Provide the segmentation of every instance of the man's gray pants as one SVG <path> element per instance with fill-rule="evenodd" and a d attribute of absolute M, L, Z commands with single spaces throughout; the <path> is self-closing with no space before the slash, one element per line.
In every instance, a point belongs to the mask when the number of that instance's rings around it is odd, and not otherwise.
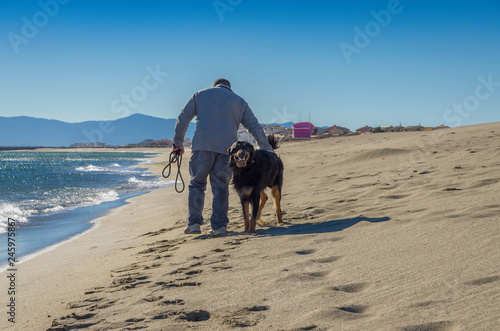
<path fill-rule="evenodd" d="M 189 169 L 191 177 L 189 187 L 188 210 L 188 225 L 203 224 L 203 218 L 202 214 L 204 206 L 205 193 L 207 182 L 207 177 L 210 176 L 210 182 L 213 194 L 212 213 L 210 220 L 212 229 L 216 230 L 222 227 L 226 227 L 229 222 L 228 216 L 229 184 L 232 173 L 228 163 L 229 157 L 226 155 L 214 152 L 204 151 L 193 151 L 189 163 Z"/>

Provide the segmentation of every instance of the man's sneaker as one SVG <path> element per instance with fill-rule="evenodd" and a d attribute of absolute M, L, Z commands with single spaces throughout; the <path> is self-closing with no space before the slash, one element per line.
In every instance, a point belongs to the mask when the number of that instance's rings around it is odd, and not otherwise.
<path fill-rule="evenodd" d="M 200 234 L 201 232 L 200 224 L 195 223 L 195 224 L 190 225 L 188 224 L 184 229 L 184 233 L 187 234 Z"/>
<path fill-rule="evenodd" d="M 224 227 L 218 228 L 220 229 L 214 230 L 212 229 L 208 231 L 208 234 L 214 236 L 218 236 L 227 234 L 226 233 L 226 227 L 222 226 Z"/>

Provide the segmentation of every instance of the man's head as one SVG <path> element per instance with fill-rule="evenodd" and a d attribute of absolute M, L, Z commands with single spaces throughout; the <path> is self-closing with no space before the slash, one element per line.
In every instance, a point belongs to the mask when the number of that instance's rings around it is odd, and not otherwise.
<path fill-rule="evenodd" d="M 223 84 L 229 86 L 227 87 L 231 87 L 231 86 L 230 82 L 226 79 L 222 78 L 217 79 L 214 83 L 214 87 L 220 84 Z"/>

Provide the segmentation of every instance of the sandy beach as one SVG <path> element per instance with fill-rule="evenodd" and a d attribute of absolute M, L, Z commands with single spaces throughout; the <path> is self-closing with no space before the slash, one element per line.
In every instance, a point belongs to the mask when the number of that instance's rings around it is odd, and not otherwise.
<path fill-rule="evenodd" d="M 216 238 L 205 235 L 187 235 L 183 233 L 187 211 L 187 190 L 179 195 L 171 186 L 130 199 L 129 203 L 96 220 L 96 228 L 19 265 L 16 277 L 16 324 L 8 321 L 8 273 L 1 273 L 2 308 L 0 330 L 226 330 L 243 328 L 249 330 L 497 330 L 500 323 L 500 123 L 487 124 L 425 132 L 385 133 L 286 143 L 277 151 L 285 165 L 282 206 L 285 226 L 277 228 L 272 203 L 267 204 L 255 235 L 244 234 L 241 210 L 236 193 L 231 188 L 228 235 Z M 165 154 L 149 165 L 152 171 L 160 174 L 169 156 Z M 184 157 L 182 173 L 188 181 L 187 153 Z M 206 200 L 204 218 L 210 217 L 210 200 Z M 203 234 L 209 229 L 209 223 L 202 226 Z"/>

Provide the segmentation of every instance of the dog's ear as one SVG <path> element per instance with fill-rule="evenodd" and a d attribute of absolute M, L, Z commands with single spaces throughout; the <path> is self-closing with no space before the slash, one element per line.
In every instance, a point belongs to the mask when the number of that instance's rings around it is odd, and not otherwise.
<path fill-rule="evenodd" d="M 235 164 L 234 155 L 237 143 L 236 141 L 230 148 L 228 148 L 229 161 L 229 165 L 231 166 Z"/>
<path fill-rule="evenodd" d="M 229 156 L 232 156 L 235 152 L 237 146 L 237 142 L 234 143 L 230 146 L 232 147 L 229 147 L 227 151 Z"/>

